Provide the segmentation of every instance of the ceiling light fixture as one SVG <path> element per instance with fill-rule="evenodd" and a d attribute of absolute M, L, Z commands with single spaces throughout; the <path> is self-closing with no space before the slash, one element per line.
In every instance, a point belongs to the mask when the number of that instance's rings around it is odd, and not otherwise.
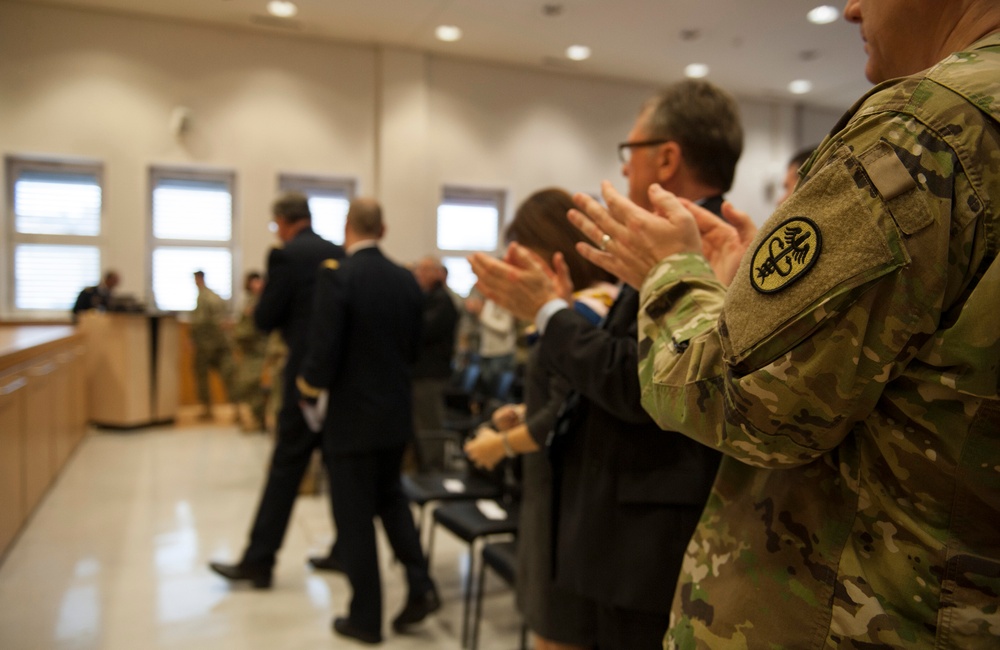
<path fill-rule="evenodd" d="M 288 18 L 295 16 L 297 14 L 298 10 L 297 6 L 292 2 L 285 0 L 271 0 L 267 5 L 267 9 L 270 14 L 277 17 Z"/>
<path fill-rule="evenodd" d="M 453 42 L 459 40 L 462 36 L 462 32 L 459 27 L 451 25 L 441 25 L 436 28 L 435 33 L 436 36 L 439 40 L 447 42 Z"/>
<path fill-rule="evenodd" d="M 592 52 L 590 48 L 584 45 L 572 45 L 567 48 L 566 53 L 567 58 L 576 61 L 581 61 L 590 58 Z"/>
<path fill-rule="evenodd" d="M 822 5 L 814 8 L 807 13 L 807 18 L 812 24 L 822 25 L 831 23 L 837 20 L 840 16 L 840 12 L 836 7 L 829 5 Z"/>
<path fill-rule="evenodd" d="M 802 79 L 796 80 L 789 83 L 788 88 L 790 93 L 798 95 L 806 94 L 812 91 L 813 85 L 811 81 Z"/>
<path fill-rule="evenodd" d="M 708 65 L 701 63 L 693 63 L 686 66 L 684 73 L 687 78 L 702 78 L 707 76 L 709 72 L 709 68 Z"/>

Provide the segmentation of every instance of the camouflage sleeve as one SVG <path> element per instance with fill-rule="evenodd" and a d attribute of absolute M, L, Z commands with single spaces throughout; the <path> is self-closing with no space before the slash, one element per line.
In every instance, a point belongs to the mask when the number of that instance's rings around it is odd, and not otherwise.
<path fill-rule="evenodd" d="M 767 468 L 806 464 L 837 446 L 856 424 L 871 413 L 885 385 L 915 355 L 917 342 L 935 331 L 949 275 L 949 227 L 954 171 L 958 161 L 948 147 L 915 119 L 889 112 L 858 119 L 840 138 L 827 139 L 802 185 L 763 226 L 741 263 L 736 279 L 727 292 L 715 282 L 704 259 L 690 255 L 667 258 L 649 275 L 642 288 L 639 316 L 640 370 L 644 406 L 662 428 L 679 431 L 748 464 Z"/>

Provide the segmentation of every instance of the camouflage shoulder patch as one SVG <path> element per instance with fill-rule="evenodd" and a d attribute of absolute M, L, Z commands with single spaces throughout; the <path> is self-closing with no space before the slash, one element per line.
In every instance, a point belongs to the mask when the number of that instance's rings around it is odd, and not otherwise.
<path fill-rule="evenodd" d="M 339 268 L 340 264 L 338 260 L 331 258 L 327 259 L 322 263 L 323 267 L 332 270 L 336 270 Z"/>
<path fill-rule="evenodd" d="M 818 259 L 822 248 L 822 235 L 818 226 L 810 219 L 799 216 L 787 220 L 777 226 L 769 235 L 762 239 L 752 258 L 750 269 L 750 283 L 758 292 L 767 294 L 781 291 L 806 274 L 813 266 Z"/>

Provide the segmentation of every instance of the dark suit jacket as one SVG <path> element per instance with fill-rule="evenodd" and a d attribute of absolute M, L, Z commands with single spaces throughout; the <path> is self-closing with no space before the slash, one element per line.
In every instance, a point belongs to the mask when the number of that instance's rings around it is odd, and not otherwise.
<path fill-rule="evenodd" d="M 411 409 L 411 365 L 414 361 L 420 338 L 423 295 L 411 272 L 386 259 L 378 248 L 367 248 L 358 251 L 343 261 L 338 268 L 323 268 L 319 274 L 307 353 L 300 370 L 300 377 L 308 388 L 326 388 L 330 391 L 328 412 L 324 428 L 324 443 L 332 453 L 357 453 L 401 448 L 414 436 Z"/>
<path fill-rule="evenodd" d="M 258 329 L 268 332 L 278 328 L 290 350 L 284 373 L 286 379 L 284 389 L 285 398 L 297 403 L 294 380 L 297 375 L 306 344 L 317 274 L 321 264 L 328 259 L 343 259 L 344 253 L 343 248 L 318 236 L 309 227 L 301 231 L 281 248 L 273 248 L 268 257 L 267 282 L 254 312 L 254 320 Z"/>
<path fill-rule="evenodd" d="M 665 613 L 669 612 L 682 557 L 709 493 L 721 455 L 680 434 L 661 431 L 641 407 L 638 374 L 637 327 L 638 293 L 625 286 L 602 327 L 596 327 L 570 308 L 553 315 L 541 340 L 540 357 L 545 366 L 568 380 L 572 389 L 580 393 L 577 416 L 578 430 L 571 433 L 563 459 L 556 553 L 556 578 L 560 584 L 604 604 L 629 609 Z"/>
<path fill-rule="evenodd" d="M 105 288 L 100 285 L 85 288 L 79 293 L 72 310 L 75 319 L 80 312 L 92 309 L 96 309 L 109 306 L 110 298 L 110 292 Z"/>
<path fill-rule="evenodd" d="M 443 285 L 438 285 L 425 294 L 423 300 L 423 322 L 421 339 L 417 359 L 413 368 L 413 378 L 449 378 L 452 373 L 451 363 L 455 350 L 455 341 L 459 315 L 454 303 Z"/>

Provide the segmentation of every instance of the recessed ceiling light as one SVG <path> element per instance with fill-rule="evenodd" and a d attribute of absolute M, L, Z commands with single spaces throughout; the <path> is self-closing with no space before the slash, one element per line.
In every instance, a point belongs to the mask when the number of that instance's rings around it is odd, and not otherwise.
<path fill-rule="evenodd" d="M 685 66 L 685 76 L 689 78 L 702 78 L 707 76 L 709 72 L 709 68 L 706 64 L 700 63 L 693 63 Z"/>
<path fill-rule="evenodd" d="M 572 45 L 567 48 L 566 53 L 567 58 L 576 61 L 581 61 L 590 58 L 592 53 L 590 48 L 584 45 Z"/>
<path fill-rule="evenodd" d="M 819 25 L 828 24 L 837 20 L 840 16 L 840 12 L 836 7 L 829 5 L 822 5 L 816 7 L 808 12 L 807 18 L 811 23 Z"/>
<path fill-rule="evenodd" d="M 442 41 L 451 42 L 459 40 L 462 36 L 462 32 L 459 27 L 451 25 L 441 25 L 436 28 L 435 34 L 438 39 Z"/>
<path fill-rule="evenodd" d="M 812 81 L 801 79 L 792 81 L 788 86 L 788 90 L 793 94 L 800 95 L 808 93 L 812 90 L 813 86 Z"/>
<path fill-rule="evenodd" d="M 269 13 L 277 17 L 288 18 L 295 16 L 297 14 L 298 10 L 297 6 L 292 2 L 285 0 L 271 0 L 267 5 L 267 9 Z"/>

